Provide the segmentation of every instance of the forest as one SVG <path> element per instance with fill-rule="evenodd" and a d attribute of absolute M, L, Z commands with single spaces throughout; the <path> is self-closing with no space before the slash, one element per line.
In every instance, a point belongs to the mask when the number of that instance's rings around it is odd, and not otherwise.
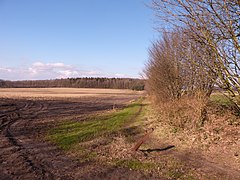
<path fill-rule="evenodd" d="M 99 88 L 120 89 L 125 89 L 140 90 L 144 90 L 144 80 L 142 79 L 122 78 L 99 78 L 89 77 L 86 77 L 82 78 L 71 78 L 63 79 L 43 80 L 32 80 L 14 81 L 10 81 L 0 80 L 0 88 L 49 88 L 60 87 L 79 88 Z"/>

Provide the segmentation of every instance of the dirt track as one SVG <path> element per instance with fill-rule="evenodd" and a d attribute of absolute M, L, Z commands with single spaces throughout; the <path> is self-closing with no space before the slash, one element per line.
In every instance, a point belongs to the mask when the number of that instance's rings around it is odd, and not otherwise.
<path fill-rule="evenodd" d="M 42 135 L 49 126 L 53 126 L 55 122 L 60 121 L 64 119 L 75 118 L 75 120 L 80 120 L 89 114 L 105 111 L 113 108 L 113 104 L 116 104 L 115 107 L 121 107 L 131 100 L 132 100 L 140 96 L 138 95 L 133 95 L 129 96 L 124 96 L 107 98 L 99 97 L 92 97 L 69 100 L 65 99 L 51 100 L 37 100 L 15 99 L 0 99 L 0 131 L 1 129 L 0 138 L 0 179 L 99 179 L 106 178 L 111 179 L 128 177 L 128 179 L 134 179 L 137 177 L 140 179 L 145 177 L 143 174 L 125 169 L 120 168 L 116 169 L 99 167 L 92 173 L 82 173 L 81 168 L 88 165 L 86 164 L 82 164 L 77 161 L 72 159 L 66 155 L 56 147 L 48 142 L 42 140 Z"/>

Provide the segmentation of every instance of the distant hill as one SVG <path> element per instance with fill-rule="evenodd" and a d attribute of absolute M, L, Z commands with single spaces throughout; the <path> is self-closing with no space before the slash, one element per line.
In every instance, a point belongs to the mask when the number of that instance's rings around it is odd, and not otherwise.
<path fill-rule="evenodd" d="M 143 79 L 122 78 L 100 78 L 86 77 L 84 78 L 70 78 L 64 79 L 44 80 L 34 80 L 14 81 L 8 81 L 0 80 L 0 87 L 3 88 L 46 88 L 61 87 L 82 88 L 103 88 L 122 89 L 143 90 L 144 90 L 145 82 Z"/>

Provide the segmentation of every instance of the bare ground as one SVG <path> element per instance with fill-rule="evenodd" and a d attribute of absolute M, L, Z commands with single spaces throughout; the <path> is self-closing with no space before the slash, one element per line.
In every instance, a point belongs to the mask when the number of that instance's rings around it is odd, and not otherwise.
<path fill-rule="evenodd" d="M 0 179 L 101 179 L 179 179 L 186 179 L 184 173 L 193 173 L 193 179 L 240 179 L 240 172 L 238 167 L 224 164 L 219 158 L 213 159 L 190 147 L 184 150 L 178 147 L 174 142 L 168 141 L 164 138 L 153 136 L 135 153 L 132 152 L 132 147 L 142 134 L 133 125 L 127 126 L 113 138 L 113 143 L 104 143 L 105 139 L 97 139 L 86 146 L 90 147 L 89 151 L 96 151 L 100 160 L 96 161 L 83 161 L 77 157 L 66 153 L 44 139 L 47 130 L 53 127 L 57 123 L 65 119 L 83 121 L 90 115 L 97 113 L 103 113 L 114 108 L 120 108 L 124 106 L 134 99 L 138 98 L 140 94 L 122 94 L 106 96 L 107 92 L 104 96 L 95 96 L 72 98 L 73 97 L 64 98 L 59 96 L 52 98 L 29 98 L 23 97 L 15 99 L 16 98 L 0 98 Z M 133 159 L 145 162 L 150 162 L 159 163 L 159 168 L 145 172 L 124 167 L 116 166 L 108 162 L 110 158 L 129 159 Z M 151 128 L 151 122 L 146 121 L 144 128 Z M 181 162 L 181 166 L 170 165 L 171 163 Z M 132 140 L 130 143 L 125 140 L 130 136 Z M 179 167 L 180 176 L 176 167 Z M 165 176 L 170 173 L 174 173 L 167 176 Z"/>
<path fill-rule="evenodd" d="M 82 173 L 82 167 L 90 166 L 91 162 L 82 164 L 78 161 L 70 157 L 53 145 L 46 141 L 42 140 L 42 136 L 48 128 L 53 126 L 55 123 L 68 118 L 75 118 L 79 120 L 84 119 L 85 115 L 102 112 L 113 109 L 113 103 L 115 108 L 119 108 L 124 106 L 130 101 L 140 96 L 138 95 L 132 95 L 128 96 L 124 96 L 118 96 L 102 98 L 92 97 L 76 99 L 48 100 L 41 100 L 31 99 L 33 100 L 20 99 L 2 98 L 0 102 L 0 107 L 1 111 L 0 118 L 0 126 L 1 130 L 0 139 L 0 179 L 100 179 L 103 177 L 113 178 L 118 177 L 128 177 L 134 179 L 137 177 L 141 178 L 145 176 L 127 169 L 121 168 L 118 169 L 110 167 L 98 167 L 91 173 Z"/>

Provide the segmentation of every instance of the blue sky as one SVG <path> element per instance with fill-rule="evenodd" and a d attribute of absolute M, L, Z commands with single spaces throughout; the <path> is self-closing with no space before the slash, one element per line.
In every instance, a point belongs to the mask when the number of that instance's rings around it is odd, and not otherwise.
<path fill-rule="evenodd" d="M 148 57 L 148 48 L 153 40 L 156 33 L 153 29 L 153 12 L 145 4 L 150 4 L 150 0 L 0 0 L 0 79 L 16 80 L 29 79 L 47 79 L 73 77 L 93 76 L 108 77 L 140 77 L 140 74 Z"/>

